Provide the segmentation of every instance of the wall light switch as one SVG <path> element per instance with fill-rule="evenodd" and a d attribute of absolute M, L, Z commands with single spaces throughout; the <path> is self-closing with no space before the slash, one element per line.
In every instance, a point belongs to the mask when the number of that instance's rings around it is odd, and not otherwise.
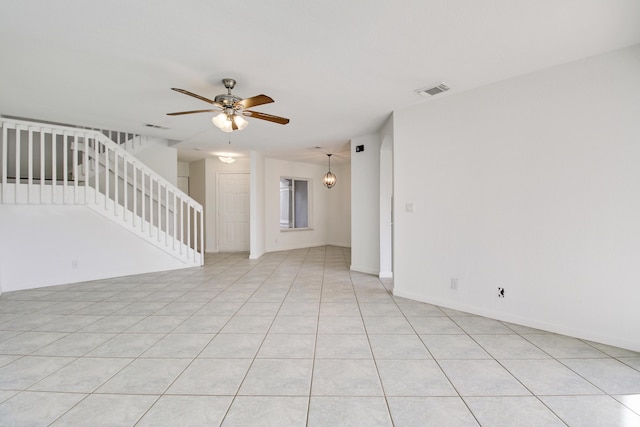
<path fill-rule="evenodd" d="M 409 202 L 407 203 L 406 204 L 406 212 L 409 213 L 415 213 L 415 205 L 413 202 Z"/>

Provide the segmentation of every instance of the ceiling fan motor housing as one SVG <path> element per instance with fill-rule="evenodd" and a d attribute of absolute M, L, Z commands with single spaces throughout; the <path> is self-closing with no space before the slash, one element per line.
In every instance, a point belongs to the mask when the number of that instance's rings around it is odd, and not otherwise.
<path fill-rule="evenodd" d="M 223 105 L 226 107 L 231 107 L 237 102 L 241 101 L 243 98 L 238 97 L 234 95 L 220 94 L 220 95 L 215 96 L 214 101 Z"/>

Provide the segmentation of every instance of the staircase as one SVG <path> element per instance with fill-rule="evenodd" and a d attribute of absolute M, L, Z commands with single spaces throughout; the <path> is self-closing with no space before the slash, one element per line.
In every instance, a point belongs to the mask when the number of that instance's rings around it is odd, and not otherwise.
<path fill-rule="evenodd" d="M 85 207 L 134 234 L 187 266 L 200 266 L 204 264 L 203 225 L 203 209 L 201 205 L 143 164 L 127 150 L 144 143 L 145 137 L 117 132 L 116 142 L 105 135 L 102 131 L 0 118 L 1 133 L 0 146 L 0 205 L 69 205 Z"/>

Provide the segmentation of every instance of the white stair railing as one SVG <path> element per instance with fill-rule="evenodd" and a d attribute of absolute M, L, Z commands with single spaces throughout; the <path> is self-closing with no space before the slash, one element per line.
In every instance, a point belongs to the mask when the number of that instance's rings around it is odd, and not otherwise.
<path fill-rule="evenodd" d="M 0 204 L 78 204 L 85 205 L 129 229 L 153 244 L 190 264 L 204 265 L 203 227 L 203 210 L 202 206 L 143 164 L 123 148 L 99 131 L 8 119 L 0 119 L 1 130 L 0 169 Z"/>

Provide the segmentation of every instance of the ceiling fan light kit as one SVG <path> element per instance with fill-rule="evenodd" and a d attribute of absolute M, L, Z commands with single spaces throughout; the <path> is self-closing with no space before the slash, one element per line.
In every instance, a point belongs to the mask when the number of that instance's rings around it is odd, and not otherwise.
<path fill-rule="evenodd" d="M 248 122 L 242 117 L 238 115 L 222 112 L 212 118 L 213 124 L 224 132 L 231 132 L 234 130 L 242 130 L 248 126 Z"/>
<path fill-rule="evenodd" d="M 289 119 L 249 110 L 245 109 L 274 102 L 274 100 L 268 96 L 263 94 L 244 99 L 232 94 L 231 91 L 235 86 L 236 82 L 234 79 L 226 78 L 222 80 L 228 94 L 222 94 L 218 95 L 212 100 L 183 89 L 175 88 L 171 88 L 173 90 L 198 99 L 213 105 L 218 109 L 194 110 L 166 114 L 172 116 L 198 113 L 213 112 L 220 112 L 212 118 L 212 123 L 224 132 L 230 133 L 236 130 L 242 130 L 248 126 L 248 122 L 243 116 L 272 122 L 284 125 L 289 123 Z"/>

